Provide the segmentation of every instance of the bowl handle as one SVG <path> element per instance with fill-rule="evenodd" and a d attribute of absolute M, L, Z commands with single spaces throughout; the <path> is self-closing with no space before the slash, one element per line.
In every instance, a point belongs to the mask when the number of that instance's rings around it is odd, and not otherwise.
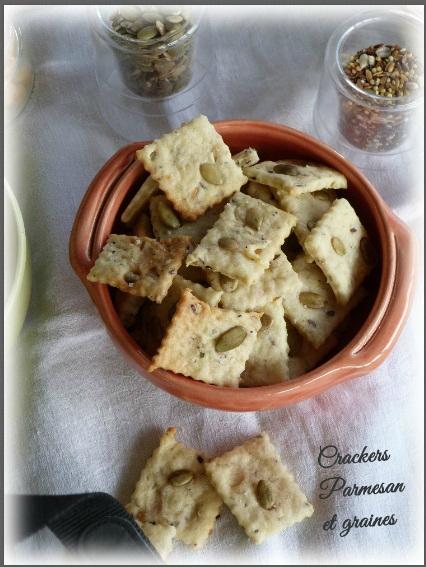
<path fill-rule="evenodd" d="M 412 300 L 416 273 L 416 241 L 410 230 L 393 212 L 389 211 L 389 221 L 392 233 L 392 242 L 395 253 L 395 267 L 393 285 L 388 304 L 378 318 L 373 328 L 369 331 L 368 336 L 352 348 L 351 356 L 353 364 L 357 369 L 366 367 L 370 369 L 375 368 L 387 357 L 397 340 L 408 316 Z"/>
<path fill-rule="evenodd" d="M 91 183 L 79 207 L 72 229 L 69 247 L 69 254 L 71 265 L 84 284 L 87 275 L 93 263 L 91 253 L 93 240 L 99 223 L 102 217 L 104 206 L 119 179 L 133 162 L 135 150 L 139 148 L 142 144 L 134 143 L 126 146 L 113 155 L 97 174 Z"/>

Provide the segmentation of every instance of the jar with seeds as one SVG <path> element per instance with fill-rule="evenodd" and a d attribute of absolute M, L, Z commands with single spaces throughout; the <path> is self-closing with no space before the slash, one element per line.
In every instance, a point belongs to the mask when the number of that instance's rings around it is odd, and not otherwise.
<path fill-rule="evenodd" d="M 420 131 L 418 119 L 423 100 L 422 22 L 407 11 L 387 10 L 374 12 L 367 12 L 345 22 L 334 32 L 327 45 L 321 82 L 314 110 L 314 123 L 320 137 L 360 165 L 368 168 L 370 156 L 384 157 L 410 150 L 416 144 Z"/>
<path fill-rule="evenodd" d="M 122 82 L 129 92 L 140 97 L 152 99 L 161 99 L 183 91 L 189 84 L 192 77 L 195 35 L 198 25 L 198 15 L 190 8 L 177 6 L 118 5 L 97 8 L 94 25 L 95 39 L 109 49 L 109 56 L 104 53 L 102 65 L 108 65 L 111 73 L 118 72 Z M 104 73 L 109 71 L 104 69 Z"/>

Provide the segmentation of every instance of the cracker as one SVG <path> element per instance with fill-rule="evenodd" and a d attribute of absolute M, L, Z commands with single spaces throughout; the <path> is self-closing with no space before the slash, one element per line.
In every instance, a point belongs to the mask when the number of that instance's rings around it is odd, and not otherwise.
<path fill-rule="evenodd" d="M 205 473 L 203 463 L 204 458 L 198 452 L 179 443 L 175 440 L 176 428 L 169 428 L 162 437 L 159 446 L 147 462 L 142 472 L 133 494 L 128 508 L 137 518 L 140 522 L 157 522 L 165 526 L 174 526 L 176 530 L 176 538 L 189 545 L 200 547 L 204 544 L 213 528 L 222 503 L 221 499 L 210 483 Z M 194 476 L 188 483 L 181 486 L 174 486 L 169 480 L 171 475 L 180 470 L 187 470 Z"/>
<path fill-rule="evenodd" d="M 294 216 L 287 213 L 242 193 L 236 193 L 226 205 L 218 220 L 201 241 L 194 251 L 187 258 L 186 265 L 197 265 L 204 268 L 208 268 L 244 283 L 249 284 L 258 279 L 267 268 L 295 224 L 296 220 Z M 258 229 L 254 228 L 248 224 L 249 216 L 257 215 L 260 220 L 260 225 Z M 234 248 L 226 247 L 220 245 L 223 241 L 234 244 Z"/>
<path fill-rule="evenodd" d="M 262 326 L 258 333 L 255 344 L 241 378 L 240 386 L 259 386 L 277 383 L 281 382 L 289 378 L 288 361 L 288 349 L 286 324 L 284 318 L 284 311 L 281 298 L 279 298 L 263 307 Z"/>
<path fill-rule="evenodd" d="M 277 201 L 274 196 L 270 187 L 261 184 L 253 181 L 249 181 L 244 187 L 242 191 L 247 194 L 254 198 L 260 199 L 260 200 L 276 207 L 279 206 Z"/>
<path fill-rule="evenodd" d="M 162 559 L 165 561 L 173 549 L 173 541 L 176 535 L 176 529 L 174 526 L 161 524 L 156 522 L 141 522 L 136 519 L 136 521 L 146 536 L 157 551 Z"/>
<path fill-rule="evenodd" d="M 195 297 L 189 290 L 185 289 L 177 305 L 175 313 L 157 355 L 153 358 L 149 371 L 162 368 L 185 375 L 197 380 L 220 386 L 227 386 L 238 387 L 239 379 L 256 340 L 256 335 L 261 325 L 260 321 L 261 313 L 241 313 L 212 307 Z M 242 327 L 247 333 L 245 338 L 239 346 L 224 352 L 217 352 L 215 346 L 218 339 L 226 332 L 235 326 Z"/>
<path fill-rule="evenodd" d="M 317 222 L 330 207 L 335 197 L 335 192 L 332 190 L 308 193 L 297 196 L 289 195 L 281 192 L 277 192 L 276 197 L 281 208 L 287 212 L 292 214 L 297 218 L 297 222 L 294 231 L 298 239 L 299 243 L 303 246 L 305 239 Z"/>
<path fill-rule="evenodd" d="M 343 189 L 347 188 L 347 181 L 344 175 L 329 167 L 314 163 L 308 163 L 300 160 L 286 159 L 287 160 L 269 161 L 265 161 L 252 166 L 243 168 L 244 173 L 250 179 L 266 185 L 271 186 L 280 191 L 296 196 L 307 192 L 311 192 L 326 189 Z M 282 169 L 287 165 L 287 170 L 292 174 L 282 173 L 277 173 L 276 170 Z"/>
<path fill-rule="evenodd" d="M 160 195 L 152 198 L 150 202 L 150 212 L 153 229 L 155 236 L 161 240 L 169 238 L 172 236 L 186 236 L 190 237 L 192 246 L 195 247 L 201 240 L 210 228 L 214 225 L 223 209 L 222 205 L 215 206 L 206 211 L 206 213 L 193 222 L 185 222 L 176 228 L 167 227 L 161 219 L 159 209 L 162 203 L 166 203 L 170 205 L 164 195 Z"/>
<path fill-rule="evenodd" d="M 284 308 L 286 315 L 299 332 L 316 348 L 320 347 L 338 325 L 365 295 L 364 289 L 354 296 L 352 300 L 345 306 L 338 304 L 331 288 L 327 283 L 325 276 L 315 263 L 309 263 L 303 253 L 295 259 L 292 265 L 288 263 L 287 268 L 289 272 L 283 297 Z M 306 293 L 313 294 L 320 300 L 321 304 L 315 308 L 307 307 Z"/>
<path fill-rule="evenodd" d="M 269 536 L 279 532 L 312 515 L 314 510 L 288 470 L 281 462 L 280 457 L 266 433 L 262 434 L 247 441 L 242 445 L 210 461 L 205 464 L 206 471 L 212 483 L 222 498 L 250 539 L 256 543 L 260 543 Z M 256 496 L 256 488 L 260 480 L 265 481 L 270 488 L 274 504 L 272 509 L 265 509 L 260 506 Z"/>
<path fill-rule="evenodd" d="M 117 288 L 114 298 L 114 303 L 119 317 L 125 328 L 131 328 L 135 322 L 138 313 L 145 299 L 142 297 L 131 295 L 122 291 Z"/>
<path fill-rule="evenodd" d="M 244 311 L 262 311 L 263 307 L 274 301 L 276 298 L 281 297 L 287 288 L 292 283 L 287 284 L 287 280 L 292 278 L 292 271 L 288 261 L 284 254 L 281 251 L 272 261 L 267 270 L 250 286 L 239 284 L 235 291 L 231 292 L 226 292 L 222 295 L 220 306 L 227 309 L 232 309 Z"/>
<path fill-rule="evenodd" d="M 141 186 L 128 205 L 122 214 L 121 217 L 122 222 L 126 223 L 130 223 L 134 220 L 137 215 L 143 208 L 148 202 L 152 195 L 153 195 L 158 191 L 159 187 L 157 182 L 149 175 L 144 181 Z"/>
<path fill-rule="evenodd" d="M 154 355 L 160 346 L 172 318 L 175 312 L 177 304 L 184 289 L 188 289 L 198 298 L 212 306 L 217 306 L 223 292 L 215 290 L 185 279 L 177 274 L 166 296 L 160 304 L 153 303 L 142 308 L 139 320 L 138 330 L 134 337 L 147 351 L 149 354 Z"/>
<path fill-rule="evenodd" d="M 231 157 L 230 151 L 219 134 L 205 116 L 201 115 L 136 152 L 137 158 L 143 162 L 145 169 L 149 171 L 176 210 L 187 220 L 194 220 L 200 216 L 208 209 L 240 189 L 247 179 Z M 202 176 L 200 168 L 204 164 L 215 164 L 220 178 L 217 184 L 208 181 Z"/>
<path fill-rule="evenodd" d="M 88 281 L 111 285 L 133 295 L 147 298 L 159 303 L 165 296 L 187 252 L 189 239 L 185 237 L 177 237 L 161 242 L 145 237 L 111 234 L 107 242 L 87 277 Z"/>
<path fill-rule="evenodd" d="M 295 378 L 317 367 L 322 360 L 337 346 L 338 342 L 337 337 L 332 333 L 327 339 L 318 349 L 314 349 L 311 343 L 305 338 L 300 335 L 290 321 L 286 320 L 287 336 L 289 347 L 288 367 L 290 378 Z"/>
<path fill-rule="evenodd" d="M 362 246 L 367 240 L 367 233 L 349 202 L 345 199 L 336 199 L 330 208 L 322 217 L 304 241 L 304 247 L 307 252 L 315 261 L 324 273 L 339 303 L 346 304 L 372 268 L 372 264 L 365 261 L 362 252 Z M 344 255 L 339 255 L 336 251 L 336 237 L 344 248 Z"/>
<path fill-rule="evenodd" d="M 238 153 L 232 156 L 232 158 L 239 167 L 244 167 L 251 166 L 255 164 L 259 161 L 259 157 L 257 151 L 250 147 L 245 149 Z"/>

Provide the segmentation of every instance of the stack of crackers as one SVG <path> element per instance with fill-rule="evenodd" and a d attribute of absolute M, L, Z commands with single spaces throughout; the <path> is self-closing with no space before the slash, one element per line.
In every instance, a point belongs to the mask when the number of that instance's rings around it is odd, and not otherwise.
<path fill-rule="evenodd" d="M 236 387 L 269 385 L 296 377 L 318 365 L 337 344 L 336 329 L 367 293 L 361 285 L 375 262 L 368 236 L 353 207 L 339 192 L 347 188 L 347 180 L 340 172 L 321 164 L 292 159 L 260 161 L 256 150 L 249 148 L 234 156 L 205 116 L 200 116 L 135 152 L 149 174 L 122 213 L 123 233 L 111 235 L 88 276 L 89 281 L 104 283 L 117 288 L 116 308 L 123 323 L 152 358 L 151 371 L 161 368 L 218 386 Z"/>
<path fill-rule="evenodd" d="M 195 548 L 202 548 L 213 529 L 223 503 L 228 507 L 251 540 L 256 543 L 262 543 L 267 537 L 279 532 L 312 515 L 314 510 L 287 469 L 281 462 L 280 457 L 266 433 L 250 439 L 240 446 L 218 457 L 211 459 L 175 441 L 176 428 L 169 428 L 160 440 L 160 444 L 146 464 L 127 508 L 164 560 L 172 550 L 174 538 Z"/>

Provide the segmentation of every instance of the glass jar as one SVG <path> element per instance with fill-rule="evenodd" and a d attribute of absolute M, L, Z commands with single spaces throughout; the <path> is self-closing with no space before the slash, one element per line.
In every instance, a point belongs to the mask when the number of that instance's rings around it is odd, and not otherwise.
<path fill-rule="evenodd" d="M 360 166 L 371 167 L 371 156 L 383 157 L 409 151 L 414 147 L 421 131 L 421 125 L 418 119 L 423 100 L 423 84 L 415 84 L 416 90 L 402 94 L 397 92 L 399 62 L 382 69 L 380 54 L 393 53 L 387 46 L 398 46 L 403 49 L 409 49 L 418 60 L 422 53 L 423 24 L 421 20 L 407 12 L 398 10 L 366 12 L 343 23 L 331 36 L 326 49 L 323 73 L 314 110 L 314 124 L 319 137 L 349 157 Z M 367 79 L 353 83 L 344 69 L 357 53 L 367 48 L 366 59 L 360 63 L 368 67 Z M 392 78 L 385 71 L 394 67 L 397 72 Z M 360 60 L 355 57 L 356 70 Z M 375 90 L 380 88 L 380 94 Z"/>
<path fill-rule="evenodd" d="M 7 123 L 20 114 L 24 108 L 30 96 L 34 81 L 34 73 L 31 65 L 26 57 L 23 49 L 22 34 L 20 28 L 12 24 L 9 24 L 5 39 L 4 91 L 5 95 L 4 107 L 5 119 Z"/>
<path fill-rule="evenodd" d="M 111 68 L 115 67 L 129 91 L 139 96 L 161 98 L 177 93 L 186 87 L 191 80 L 194 39 L 198 26 L 198 21 L 194 14 L 189 15 L 189 10 L 180 10 L 169 7 L 166 13 L 133 5 L 129 6 L 103 7 L 97 9 L 97 22 L 96 31 L 99 39 L 108 45 L 115 64 L 111 64 Z M 157 10 L 164 10 L 162 6 Z"/>
<path fill-rule="evenodd" d="M 149 7 L 147 22 L 146 17 L 148 6 L 123 6 L 98 6 L 90 10 L 95 52 L 95 69 L 99 92 L 98 103 L 104 118 L 115 131 L 128 140 L 141 139 L 143 123 L 151 127 L 154 119 L 158 128 L 163 121 L 165 129 L 170 129 L 200 112 L 200 105 L 206 90 L 206 79 L 212 72 L 215 66 L 214 53 L 211 49 L 208 24 L 203 16 L 204 10 L 197 6 L 189 7 L 167 6 Z M 149 38 L 149 28 L 158 30 L 155 37 Z M 178 24 L 177 29 L 173 29 L 173 17 Z M 146 27 L 148 33 L 144 40 Z M 157 11 L 157 17 L 151 13 Z M 127 36 L 127 27 L 131 32 Z"/>

